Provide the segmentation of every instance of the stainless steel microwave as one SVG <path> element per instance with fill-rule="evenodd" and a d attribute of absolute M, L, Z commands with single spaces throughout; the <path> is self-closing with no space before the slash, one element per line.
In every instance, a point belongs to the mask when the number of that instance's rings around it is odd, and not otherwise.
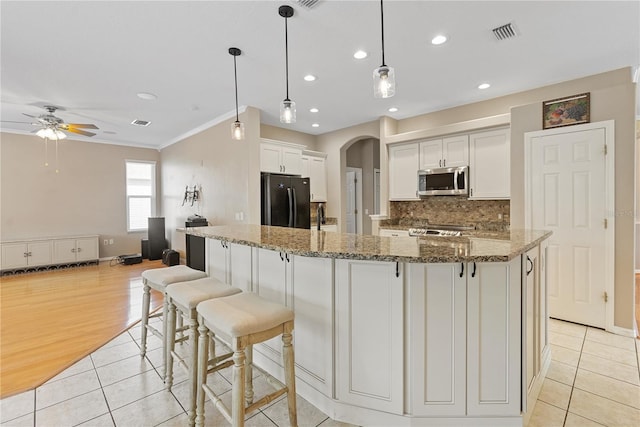
<path fill-rule="evenodd" d="M 417 196 L 446 195 L 464 195 L 468 194 L 468 166 L 462 166 L 460 167 L 452 167 L 428 169 L 418 171 L 418 187 Z"/>

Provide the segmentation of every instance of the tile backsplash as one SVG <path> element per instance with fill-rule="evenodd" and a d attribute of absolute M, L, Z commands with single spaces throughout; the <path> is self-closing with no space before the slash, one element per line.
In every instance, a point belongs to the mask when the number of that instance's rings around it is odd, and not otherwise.
<path fill-rule="evenodd" d="M 463 196 L 432 196 L 418 201 L 390 202 L 390 212 L 389 219 L 382 222 L 389 224 L 413 226 L 422 226 L 438 224 L 474 226 L 478 230 L 505 231 L 509 229 L 510 219 L 510 200 L 470 200 Z"/>

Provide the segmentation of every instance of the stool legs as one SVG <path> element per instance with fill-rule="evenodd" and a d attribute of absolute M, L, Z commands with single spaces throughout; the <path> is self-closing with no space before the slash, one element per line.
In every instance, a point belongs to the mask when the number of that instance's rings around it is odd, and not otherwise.
<path fill-rule="evenodd" d="M 292 336 L 291 332 L 293 328 L 293 323 L 289 322 L 284 325 L 284 332 L 282 336 L 283 346 L 283 357 L 285 380 L 285 384 L 288 390 L 287 393 L 289 418 L 291 426 L 297 426 L 296 392 L 295 384 L 294 359 L 294 352 L 292 344 Z"/>
<path fill-rule="evenodd" d="M 142 308 L 141 331 L 141 348 L 140 353 L 143 358 L 146 353 L 147 326 L 149 318 L 150 302 L 150 287 L 146 284 L 146 280 L 143 280 L 143 295 Z"/>
<path fill-rule="evenodd" d="M 198 328 L 199 337 L 198 348 L 198 356 L 196 384 L 197 385 L 196 406 L 196 414 L 195 425 L 198 427 L 204 427 L 204 413 L 205 393 L 203 386 L 206 382 L 208 367 L 208 341 L 207 337 L 209 332 L 203 321 L 200 318 L 200 325 Z"/>
<path fill-rule="evenodd" d="M 199 348 L 198 326 L 197 319 L 193 317 L 189 319 L 190 356 L 189 372 L 190 384 L 190 406 L 188 411 L 189 423 L 190 427 L 194 425 L 196 416 L 196 402 L 199 386 L 196 377 L 198 370 L 198 346 Z M 205 333 L 204 342 L 204 346 L 207 347 L 207 336 Z"/>
<path fill-rule="evenodd" d="M 173 384 L 173 364 L 172 362 L 173 358 L 171 353 L 175 350 L 175 333 L 171 333 L 167 335 L 165 334 L 166 345 L 165 346 L 165 359 L 168 361 L 165 365 L 165 372 L 164 376 L 165 382 L 165 387 L 170 392 Z M 168 314 L 165 320 L 167 324 L 167 329 L 170 331 L 176 331 L 176 306 L 169 303 Z"/>
<path fill-rule="evenodd" d="M 240 427 L 244 426 L 245 408 L 245 366 L 246 356 L 244 346 L 241 344 L 234 344 L 236 348 L 233 355 L 234 364 L 232 370 L 232 411 L 231 409 L 232 423 L 232 427 Z"/>
<path fill-rule="evenodd" d="M 245 352 L 246 359 L 245 366 L 245 387 L 244 396 L 246 405 L 249 405 L 253 403 L 254 395 L 252 376 L 253 368 L 253 345 L 247 345 Z"/>

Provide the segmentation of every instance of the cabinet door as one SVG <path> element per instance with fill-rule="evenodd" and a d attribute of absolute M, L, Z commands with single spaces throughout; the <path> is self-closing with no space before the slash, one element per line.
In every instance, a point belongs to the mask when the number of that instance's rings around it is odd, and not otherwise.
<path fill-rule="evenodd" d="M 251 292 L 253 288 L 252 283 L 253 280 L 252 269 L 253 260 L 252 255 L 252 249 L 250 246 L 235 244 L 229 244 L 228 257 L 228 266 L 230 271 L 227 276 L 229 279 L 229 285 L 243 290 L 243 292 Z"/>
<path fill-rule="evenodd" d="M 94 260 L 98 259 L 98 244 L 97 237 L 89 237 L 85 238 L 80 238 L 76 239 L 76 261 L 85 261 Z"/>
<path fill-rule="evenodd" d="M 310 176 L 310 171 L 309 166 L 310 160 L 309 156 L 304 156 L 304 154 L 301 158 L 301 167 L 302 165 L 301 173 L 301 177 L 306 178 L 304 177 L 309 178 Z"/>
<path fill-rule="evenodd" d="M 403 288 L 402 265 L 398 268 L 396 263 L 339 259 L 335 261 L 336 267 L 336 359 L 337 367 L 335 376 L 337 399 L 342 402 L 397 414 L 403 414 L 403 353 Z"/>
<path fill-rule="evenodd" d="M 229 269 L 228 260 L 228 254 L 227 243 L 220 240 L 212 239 L 208 239 L 208 252 L 207 259 L 208 257 L 207 271 L 208 275 L 224 283 L 229 283 L 228 273 Z"/>
<path fill-rule="evenodd" d="M 260 148 L 260 164 L 262 172 L 283 173 L 281 166 L 281 147 L 271 144 L 265 143 L 261 143 Z"/>
<path fill-rule="evenodd" d="M 466 276 L 461 263 L 449 264 L 422 264 L 412 263 L 407 265 L 408 270 L 410 335 L 409 342 L 409 370 L 412 374 L 411 392 L 412 416 L 465 416 L 466 407 Z"/>
<path fill-rule="evenodd" d="M 311 202 L 327 202 L 327 191 L 326 176 L 325 159 L 318 157 L 309 157 L 309 171 L 311 195 Z"/>
<path fill-rule="evenodd" d="M 539 304 L 539 342 L 540 362 L 542 367 L 544 360 L 548 358 L 550 349 L 549 348 L 548 317 L 547 304 L 548 297 L 547 288 L 547 250 L 549 243 L 548 239 L 540 243 L 539 266 L 539 296 L 538 300 Z"/>
<path fill-rule="evenodd" d="M 421 142 L 419 146 L 420 154 L 420 165 L 419 169 L 430 169 L 442 167 L 443 151 L 442 139 L 438 139 L 434 140 Z"/>
<path fill-rule="evenodd" d="M 53 241 L 53 259 L 54 263 L 76 262 L 76 239 L 61 239 Z"/>
<path fill-rule="evenodd" d="M 443 139 L 442 147 L 443 155 L 443 166 L 448 167 L 467 166 L 469 163 L 469 144 L 467 135 L 461 135 L 459 136 L 449 137 Z"/>
<path fill-rule="evenodd" d="M 9 244 L 2 244 L 1 249 L 2 265 L 2 269 L 24 268 L 28 266 L 28 249 L 26 243 L 11 243 Z"/>
<path fill-rule="evenodd" d="M 509 262 L 475 263 L 468 263 L 466 268 L 467 272 L 467 416 L 519 416 L 521 407 L 521 287 L 521 258 L 517 257 Z"/>
<path fill-rule="evenodd" d="M 297 377 L 330 398 L 333 388 L 333 259 L 327 258 L 294 256 L 292 260 L 292 305 L 295 311 L 295 326 L 294 330 L 296 373 Z"/>
<path fill-rule="evenodd" d="M 257 254 L 257 265 L 256 278 L 254 290 L 257 294 L 266 299 L 285 306 L 291 306 L 287 297 L 288 294 L 287 283 L 288 278 L 287 269 L 291 262 L 292 256 L 282 252 L 264 249 L 258 249 Z M 256 346 L 255 349 L 264 355 L 282 367 L 282 358 L 281 354 L 282 346 L 282 341 L 280 337 L 275 337 Z"/>
<path fill-rule="evenodd" d="M 508 128 L 499 130 L 472 134 L 470 136 L 469 149 L 470 199 L 506 199 L 510 197 L 510 131 Z"/>
<path fill-rule="evenodd" d="M 295 175 L 300 175 L 302 172 L 302 151 L 299 149 L 288 147 L 282 147 L 281 163 L 283 167 L 282 172 L 286 174 Z"/>
<path fill-rule="evenodd" d="M 395 145 L 389 147 L 389 196 L 390 200 L 416 200 L 417 184 L 417 174 L 419 159 L 419 147 L 418 143 L 409 144 Z"/>

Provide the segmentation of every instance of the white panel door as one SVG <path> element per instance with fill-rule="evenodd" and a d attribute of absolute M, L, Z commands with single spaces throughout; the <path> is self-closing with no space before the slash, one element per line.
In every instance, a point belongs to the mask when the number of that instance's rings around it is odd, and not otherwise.
<path fill-rule="evenodd" d="M 11 244 L 3 244 L 1 249 L 2 265 L 1 269 L 6 269 L 27 267 L 28 263 L 28 251 L 27 244 L 23 243 L 13 243 Z"/>
<path fill-rule="evenodd" d="M 52 245 L 51 241 L 36 241 L 28 243 L 28 249 L 29 257 L 28 262 L 30 266 L 36 266 L 52 264 Z"/>
<path fill-rule="evenodd" d="M 408 281 L 409 285 L 410 325 L 409 369 L 412 374 L 411 393 L 412 409 L 411 414 L 415 416 L 464 416 L 466 410 L 466 276 L 463 271 L 461 276 L 462 264 L 422 264 L 412 263 L 407 265 L 409 270 Z"/>
<path fill-rule="evenodd" d="M 282 159 L 283 173 L 294 175 L 300 175 L 302 172 L 302 152 L 300 149 L 287 147 L 282 147 Z"/>
<path fill-rule="evenodd" d="M 532 138 L 531 175 L 531 208 L 532 228 L 553 231 L 547 251 L 549 286 L 547 290 L 549 299 L 549 317 L 605 328 L 605 246 L 606 232 L 604 227 L 605 209 L 605 159 L 604 148 L 605 138 L 604 129 L 589 130 Z"/>
<path fill-rule="evenodd" d="M 229 285 L 241 289 L 245 292 L 252 292 L 252 248 L 249 246 L 237 244 L 229 244 L 229 268 L 230 272 L 229 277 Z"/>
<path fill-rule="evenodd" d="M 224 283 L 228 283 L 228 267 L 227 244 L 220 240 L 212 239 L 208 239 L 208 266 L 207 272 L 209 276 L 218 280 Z"/>
<path fill-rule="evenodd" d="M 327 193 L 326 174 L 325 159 L 320 157 L 310 157 L 308 161 L 311 193 L 311 201 L 316 202 L 327 202 Z"/>
<path fill-rule="evenodd" d="M 470 199 L 506 199 L 510 197 L 510 129 L 502 129 L 491 131 L 471 134 L 469 140 L 469 173 Z"/>
<path fill-rule="evenodd" d="M 281 162 L 281 158 L 282 150 L 280 146 L 265 143 L 261 143 L 260 148 L 260 164 L 262 172 L 281 173 L 283 172 Z"/>
<path fill-rule="evenodd" d="M 356 220 L 357 216 L 356 205 L 356 171 L 347 171 L 346 174 L 346 230 L 347 233 L 356 233 L 357 227 Z"/>
<path fill-rule="evenodd" d="M 403 287 L 402 268 L 391 262 L 379 262 L 340 259 L 336 261 L 336 364 L 336 390 L 338 401 L 387 412 L 403 414 Z"/>
<path fill-rule="evenodd" d="M 419 168 L 419 143 L 393 145 L 389 147 L 389 200 L 417 200 L 416 191 L 417 193 L 417 172 Z"/>

